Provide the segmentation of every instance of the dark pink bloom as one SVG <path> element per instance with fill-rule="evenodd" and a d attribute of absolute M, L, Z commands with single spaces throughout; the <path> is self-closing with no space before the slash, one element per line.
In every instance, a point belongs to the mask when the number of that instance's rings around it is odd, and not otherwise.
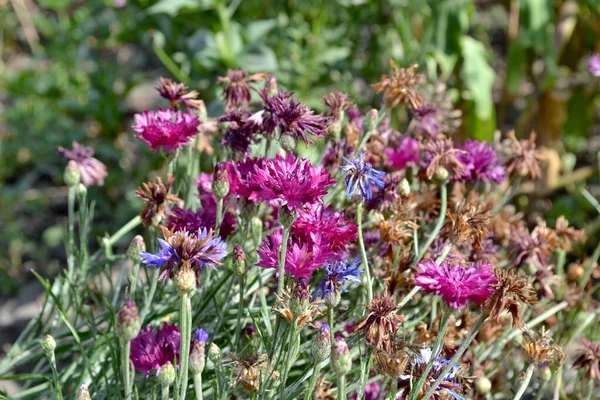
<path fill-rule="evenodd" d="M 454 266 L 444 261 L 439 266 L 434 262 L 429 260 L 419 263 L 418 268 L 419 271 L 415 277 L 417 285 L 422 287 L 425 292 L 440 296 L 449 306 L 458 310 L 470 301 L 480 305 L 496 290 L 491 286 L 497 282 L 497 279 L 489 263 L 473 264 L 466 268 L 459 265 Z"/>
<path fill-rule="evenodd" d="M 95 150 L 91 147 L 83 146 L 76 142 L 72 142 L 72 150 L 69 150 L 62 147 L 58 147 L 58 153 L 64 158 L 71 161 L 74 161 L 80 174 L 81 183 L 86 187 L 93 186 L 102 186 L 107 175 L 107 167 L 101 162 L 93 157 Z"/>
<path fill-rule="evenodd" d="M 327 243 L 334 252 L 345 251 L 346 246 L 356 241 L 357 237 L 357 229 L 356 224 L 346 219 L 342 213 L 334 211 L 330 208 L 326 208 L 321 204 L 315 203 L 302 210 L 298 210 L 297 218 L 292 226 L 291 231 L 292 236 L 304 242 L 314 242 L 314 238 L 320 237 L 325 239 L 325 243 Z"/>
<path fill-rule="evenodd" d="M 161 148 L 166 151 L 172 152 L 178 149 L 198 133 L 198 127 L 200 123 L 197 116 L 187 112 L 176 111 L 171 109 L 165 110 L 161 109 L 157 111 L 148 111 L 134 116 L 135 123 L 131 128 L 138 133 L 137 138 L 145 142 L 150 146 L 152 151 L 159 151 Z"/>
<path fill-rule="evenodd" d="M 258 142 L 259 138 L 258 135 L 262 129 L 261 124 L 247 111 L 243 111 L 239 109 L 231 109 L 230 111 L 219 119 L 219 122 L 227 122 L 228 124 L 225 130 L 223 139 L 220 144 L 223 146 L 229 147 L 232 151 L 244 154 L 248 152 L 251 144 Z"/>
<path fill-rule="evenodd" d="M 171 211 L 168 222 L 168 229 L 182 230 L 185 229 L 190 232 L 195 232 L 202 228 L 210 229 L 214 229 L 216 222 L 216 201 L 214 196 L 210 195 L 203 198 L 202 202 L 202 206 L 198 211 L 194 211 L 177 207 Z M 222 239 L 225 239 L 232 235 L 236 227 L 236 217 L 230 212 L 226 211 L 219 231 Z"/>
<path fill-rule="evenodd" d="M 263 108 L 265 112 L 263 116 L 263 125 L 264 129 L 267 133 L 272 134 L 278 129 L 280 134 L 288 134 L 309 144 L 314 142 L 308 138 L 307 133 L 319 137 L 327 136 L 328 120 L 320 115 L 316 115 L 305 105 L 294 99 L 292 94 L 284 91 L 280 91 L 275 95 L 271 97 L 263 95 Z"/>
<path fill-rule="evenodd" d="M 294 239 L 289 239 L 286 255 L 285 272 L 291 275 L 295 278 L 305 278 L 310 279 L 314 270 L 321 268 L 328 260 L 335 256 L 323 242 L 320 238 L 313 238 L 317 240 L 312 243 L 303 243 Z M 278 229 L 270 235 L 267 236 L 257 252 L 261 259 L 256 265 L 266 268 L 278 269 L 278 257 L 279 251 L 282 241 L 282 229 Z"/>
<path fill-rule="evenodd" d="M 136 371 L 141 372 L 148 377 L 151 371 L 155 370 L 157 375 L 161 367 L 168 362 L 173 363 L 177 358 L 177 365 L 179 360 L 180 338 L 180 330 L 174 325 L 169 325 L 166 323 L 159 329 L 148 327 L 143 328 L 136 338 L 131 341 L 131 351 L 130 358 Z"/>
<path fill-rule="evenodd" d="M 501 183 L 506 177 L 506 172 L 502 161 L 497 158 L 496 153 L 492 146 L 484 142 L 480 142 L 475 140 L 467 139 L 463 145 L 456 146 L 457 149 L 466 151 L 458 156 L 464 167 L 462 180 L 471 181 L 477 181 Z"/>
<path fill-rule="evenodd" d="M 363 399 L 366 400 L 378 400 L 380 397 L 381 387 L 379 381 L 375 381 L 370 383 L 365 386 L 364 395 Z M 351 398 L 351 400 L 357 400 L 357 393 L 355 393 Z M 385 394 L 385 391 L 382 393 Z"/>
<path fill-rule="evenodd" d="M 202 197 L 203 195 L 212 194 L 212 183 L 213 175 L 214 174 L 210 173 L 203 172 L 199 174 L 197 178 L 196 185 L 201 196 Z"/>
<path fill-rule="evenodd" d="M 588 62 L 588 69 L 589 71 L 593 76 L 600 77 L 600 55 L 595 53 L 589 57 Z"/>
<path fill-rule="evenodd" d="M 404 169 L 410 163 L 418 164 L 420 157 L 420 146 L 418 141 L 410 137 L 404 137 L 401 141 L 399 145 L 396 149 L 387 148 L 383 151 L 386 158 L 386 164 L 397 169 Z"/>
<path fill-rule="evenodd" d="M 336 183 L 323 167 L 314 167 L 307 159 L 297 158 L 290 152 L 285 159 L 279 155 L 274 159 L 265 159 L 263 166 L 255 165 L 254 171 L 250 172 L 245 186 L 249 193 L 248 199 L 254 201 L 258 200 L 267 202 L 274 201 L 291 209 L 300 209 L 306 204 L 320 202 L 322 197 L 327 193 L 326 189 Z"/>
<path fill-rule="evenodd" d="M 435 106 L 429 104 L 425 104 L 417 108 L 412 110 L 415 117 L 415 128 L 418 134 L 426 137 L 433 138 L 439 137 L 441 133 L 440 118 L 439 112 Z"/>

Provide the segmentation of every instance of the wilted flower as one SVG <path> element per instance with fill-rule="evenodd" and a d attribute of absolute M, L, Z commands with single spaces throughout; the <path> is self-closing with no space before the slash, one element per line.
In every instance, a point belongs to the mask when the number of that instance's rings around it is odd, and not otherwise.
<path fill-rule="evenodd" d="M 203 100 L 195 100 L 199 93 L 194 90 L 188 92 L 188 89 L 186 85 L 182 83 L 177 83 L 168 78 L 160 77 L 160 83 L 157 87 L 160 96 L 170 101 L 170 106 L 176 108 L 179 103 L 183 103 L 186 107 L 193 108 L 198 108 L 204 105 Z"/>
<path fill-rule="evenodd" d="M 322 204 L 314 203 L 309 205 L 304 209 L 298 210 L 298 215 L 291 229 L 291 234 L 295 237 L 305 242 L 312 242 L 314 237 L 321 235 L 321 237 L 327 238 L 327 241 L 332 250 L 336 252 L 345 250 L 346 246 L 356 241 L 357 235 L 357 229 L 356 224 L 346 219 L 341 212 L 334 211 L 331 207 L 325 208 Z"/>
<path fill-rule="evenodd" d="M 539 162 L 542 158 L 541 152 L 536 147 L 535 140 L 536 136 L 535 132 L 532 132 L 528 140 L 518 140 L 515 136 L 514 130 L 508 133 L 509 143 L 508 151 L 509 153 L 509 157 L 506 162 L 506 170 L 509 175 L 524 176 L 528 175 L 534 180 L 540 178 L 542 174 L 542 171 Z"/>
<path fill-rule="evenodd" d="M 226 103 L 226 107 L 228 110 L 245 105 L 251 102 L 251 83 L 263 80 L 269 75 L 265 73 L 258 73 L 248 76 L 247 70 L 243 69 L 239 70 L 234 70 L 228 69 L 226 77 L 218 77 L 216 82 L 224 85 L 223 98 Z"/>
<path fill-rule="evenodd" d="M 361 200 L 371 200 L 372 196 L 371 183 L 375 185 L 378 189 L 383 189 L 384 183 L 381 179 L 385 174 L 385 172 L 374 169 L 371 164 L 365 162 L 364 159 L 365 153 L 361 153 L 359 157 L 349 160 L 344 157 L 341 158 L 348 164 L 340 167 L 346 175 L 345 180 L 347 186 L 346 189 L 346 196 L 352 198 L 357 189 Z"/>
<path fill-rule="evenodd" d="M 523 344 L 521 346 L 524 350 L 528 359 L 529 363 L 537 366 L 541 366 L 549 364 L 561 364 L 564 360 L 564 353 L 561 347 L 552 343 L 552 339 L 546 333 L 542 327 L 542 335 L 536 340 L 528 340 Z"/>
<path fill-rule="evenodd" d="M 193 233 L 186 231 L 172 231 L 165 228 L 161 227 L 164 239 L 158 239 L 161 247 L 157 255 L 146 252 L 142 252 L 143 263 L 156 269 L 163 269 L 158 279 L 162 281 L 169 277 L 173 278 L 176 272 L 182 268 L 191 268 L 195 271 L 197 284 L 199 287 L 199 273 L 203 266 L 207 266 L 213 268 L 222 264 L 221 261 L 227 254 L 227 243 L 223 242 L 220 238 L 214 238 L 212 230 L 208 231 L 203 229 Z"/>
<path fill-rule="evenodd" d="M 514 324 L 518 327 L 522 329 L 521 318 L 521 302 L 528 304 L 534 303 L 536 298 L 532 293 L 533 289 L 524 278 L 518 276 L 517 272 L 513 269 L 506 270 L 495 268 L 494 272 L 498 281 L 493 286 L 495 290 L 485 305 L 489 312 L 490 318 L 499 323 L 502 314 L 506 311 L 512 315 Z"/>
<path fill-rule="evenodd" d="M 259 134 L 261 130 L 262 121 L 256 120 L 256 114 L 250 114 L 249 112 L 238 109 L 232 109 L 218 119 L 222 123 L 226 126 L 221 145 L 229 147 L 232 151 L 244 154 L 248 152 L 251 145 L 259 141 Z"/>
<path fill-rule="evenodd" d="M 583 369 L 587 378 L 597 380 L 595 381 L 600 382 L 600 343 L 591 341 L 587 339 L 583 339 L 579 349 L 581 353 L 580 354 L 573 364 L 573 368 L 578 369 Z"/>
<path fill-rule="evenodd" d="M 386 158 L 386 164 L 396 169 L 401 170 L 412 164 L 418 164 L 420 157 L 420 145 L 418 141 L 410 137 L 405 137 L 400 142 L 396 149 L 387 148 L 383 151 Z"/>
<path fill-rule="evenodd" d="M 377 293 L 373 299 L 365 306 L 370 312 L 365 319 L 356 326 L 357 331 L 365 334 L 365 340 L 375 347 L 389 352 L 393 341 L 399 328 L 399 324 L 404 321 L 404 316 L 398 315 L 395 311 L 399 309 L 393 296 L 383 295 Z"/>
<path fill-rule="evenodd" d="M 480 305 L 489 298 L 495 290 L 493 286 L 497 281 L 490 264 L 472 264 L 466 268 L 459 265 L 453 266 L 444 261 L 439 266 L 434 262 L 430 260 L 421 262 L 418 266 L 419 271 L 415 277 L 417 285 L 421 286 L 425 291 L 440 296 L 450 307 L 460 310 L 466 303 L 471 302 Z"/>
<path fill-rule="evenodd" d="M 323 117 L 315 114 L 305 105 L 293 98 L 293 94 L 280 90 L 277 94 L 271 97 L 263 96 L 263 108 L 265 112 L 263 116 L 263 126 L 265 131 L 270 134 L 274 134 L 278 128 L 280 135 L 289 134 L 297 140 L 299 139 L 309 144 L 313 143 L 306 134 L 308 134 L 318 137 L 322 137 L 327 135 L 328 120 Z"/>
<path fill-rule="evenodd" d="M 233 362 L 235 371 L 231 386 L 235 386 L 241 384 L 243 388 L 251 392 L 257 392 L 259 388 L 259 384 L 270 377 L 276 379 L 280 374 L 269 365 L 269 358 L 267 354 L 252 354 L 243 359 L 234 358 Z"/>
<path fill-rule="evenodd" d="M 168 152 L 173 152 L 189 142 L 190 138 L 194 137 L 198 132 L 198 127 L 200 122 L 197 116 L 187 112 L 178 111 L 170 109 L 166 110 L 161 109 L 157 111 L 145 111 L 141 114 L 134 115 L 135 124 L 131 128 L 138 133 L 137 138 L 145 142 L 150 146 L 152 151 L 158 151 L 162 149 Z"/>
<path fill-rule="evenodd" d="M 530 234 L 526 228 L 513 229 L 509 249 L 509 253 L 514 256 L 514 262 L 515 266 L 520 267 L 531 263 L 537 268 L 542 268 L 546 266 L 550 257 L 557 248 L 562 247 L 562 243 L 557 235 L 552 229 L 547 227 L 544 221 L 540 221 Z"/>
<path fill-rule="evenodd" d="M 401 341 L 394 341 L 389 351 L 387 351 L 380 349 L 375 349 L 373 356 L 376 370 L 380 373 L 393 379 L 396 379 L 400 377 L 404 371 L 410 359 L 407 355 L 404 348 L 404 343 Z"/>
<path fill-rule="evenodd" d="M 163 220 L 166 214 L 168 204 L 177 202 L 180 200 L 174 195 L 169 193 L 169 191 L 174 182 L 174 177 L 169 175 L 167 183 L 163 183 L 161 178 L 159 176 L 156 182 L 143 183 L 141 188 L 138 188 L 135 193 L 137 197 L 140 197 L 146 204 L 140 215 L 144 226 L 157 225 Z"/>
<path fill-rule="evenodd" d="M 568 252 L 572 250 L 572 243 L 575 242 L 580 243 L 584 243 L 587 238 L 584 230 L 579 230 L 573 227 L 569 226 L 569 221 L 565 217 L 561 215 L 557 219 L 555 227 L 555 234 L 560 238 L 561 242 L 561 246 L 564 251 Z"/>
<path fill-rule="evenodd" d="M 588 62 L 588 70 L 590 74 L 596 77 L 600 77 L 600 55 L 596 53 L 594 53 L 589 57 Z"/>
<path fill-rule="evenodd" d="M 391 108 L 400 104 L 407 104 L 414 109 L 418 108 L 422 103 L 422 99 L 415 88 L 423 81 L 424 76 L 421 74 L 416 74 L 415 69 L 419 66 L 413 63 L 408 69 L 398 68 L 393 60 L 389 60 L 393 75 L 382 74 L 381 82 L 371 85 L 377 93 L 384 92 L 384 101 L 387 106 Z"/>
<path fill-rule="evenodd" d="M 448 221 L 445 224 L 443 230 L 443 237 L 447 237 L 451 243 L 458 245 L 466 243 L 470 238 L 472 241 L 472 247 L 477 250 L 483 249 L 483 243 L 489 234 L 489 226 L 491 219 L 490 205 L 480 205 L 476 207 L 464 200 L 458 206 L 455 211 L 449 210 L 447 212 Z"/>
<path fill-rule="evenodd" d="M 490 182 L 500 183 L 507 177 L 501 161 L 497 158 L 496 153 L 493 147 L 484 142 L 479 142 L 475 140 L 467 139 L 465 143 L 461 146 L 457 146 L 457 148 L 466 151 L 459 158 L 464 167 L 463 175 L 460 180 Z"/>
<path fill-rule="evenodd" d="M 322 98 L 322 103 L 330 109 L 324 114 L 335 119 L 339 121 L 341 117 L 343 112 L 355 106 L 353 103 L 349 101 L 349 95 L 344 93 L 336 92 L 331 92 L 326 95 Z"/>
<path fill-rule="evenodd" d="M 356 259 L 351 262 L 347 260 L 340 261 L 325 265 L 326 275 L 320 283 L 314 294 L 314 298 L 321 297 L 319 298 L 326 299 L 331 296 L 336 297 L 339 295 L 341 289 L 343 289 L 343 282 L 349 282 L 358 285 L 361 283 L 362 271 L 357 267 L 361 264 L 359 259 Z"/>
<path fill-rule="evenodd" d="M 136 371 L 141 372 L 148 376 L 152 370 L 156 370 L 157 376 L 161 367 L 167 363 L 172 362 L 176 359 L 179 360 L 180 340 L 180 333 L 178 328 L 174 325 L 169 325 L 165 323 L 162 328 L 158 329 L 149 327 L 145 327 L 136 338 L 131 341 L 131 351 L 130 358 Z"/>
<path fill-rule="evenodd" d="M 107 167 L 101 162 L 93 157 L 95 150 L 91 147 L 83 146 L 76 142 L 72 142 L 72 150 L 68 150 L 62 147 L 58 147 L 58 153 L 64 158 L 74 162 L 79 172 L 81 181 L 85 187 L 94 186 L 102 186 L 107 175 Z"/>
<path fill-rule="evenodd" d="M 424 104 L 419 107 L 411 110 L 415 117 L 415 127 L 416 133 L 419 137 L 423 137 L 431 139 L 438 139 L 442 137 L 441 130 L 441 119 L 442 119 L 438 110 L 433 104 Z"/>
<path fill-rule="evenodd" d="M 436 174 L 440 168 L 444 168 L 452 179 L 459 180 L 463 175 L 465 169 L 465 165 L 461 161 L 462 156 L 467 153 L 465 151 L 454 147 L 451 140 L 447 139 L 440 139 L 428 143 L 423 150 L 423 159 L 420 165 L 424 168 L 424 173 L 427 179 L 431 179 Z"/>
<path fill-rule="evenodd" d="M 248 200 L 276 201 L 281 205 L 286 205 L 290 209 L 300 209 L 306 204 L 320 202 L 322 197 L 327 193 L 326 189 L 336 182 L 323 167 L 315 167 L 306 159 L 295 157 L 292 153 L 288 153 L 285 159 L 279 155 L 274 159 L 266 159 L 263 166 L 255 166 L 254 171 L 249 174 L 246 184 L 246 188 L 250 193 Z"/>

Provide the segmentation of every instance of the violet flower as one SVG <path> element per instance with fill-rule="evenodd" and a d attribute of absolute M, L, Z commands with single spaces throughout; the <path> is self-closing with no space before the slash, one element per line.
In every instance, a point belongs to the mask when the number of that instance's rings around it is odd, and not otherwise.
<path fill-rule="evenodd" d="M 594 53 L 589 57 L 588 62 L 588 69 L 591 75 L 595 76 L 596 77 L 600 77 L 600 55 L 596 53 Z"/>
<path fill-rule="evenodd" d="M 348 260 L 339 261 L 331 264 L 326 264 L 325 267 L 326 275 L 319 284 L 313 296 L 314 299 L 319 298 L 325 299 L 331 295 L 337 295 L 343 287 L 343 282 L 349 282 L 358 285 L 361 283 L 362 275 L 362 271 L 358 267 L 360 263 L 360 259 L 354 259 L 351 264 Z"/>
<path fill-rule="evenodd" d="M 346 219 L 342 213 L 333 210 L 331 207 L 326 208 L 321 204 L 315 203 L 307 206 L 305 209 L 298 210 L 297 218 L 291 228 L 291 234 L 295 237 L 306 242 L 312 241 L 312 237 L 319 235 L 326 237 L 332 250 L 335 252 L 345 251 L 347 245 L 355 242 L 357 238 L 357 227 L 355 223 Z"/>
<path fill-rule="evenodd" d="M 456 146 L 456 148 L 465 151 L 465 153 L 459 154 L 458 158 L 464 166 L 461 180 L 471 181 L 494 182 L 500 184 L 506 177 L 506 172 L 503 165 L 503 161 L 497 158 L 496 153 L 492 146 L 484 142 L 480 142 L 475 140 L 467 139 L 463 145 Z"/>
<path fill-rule="evenodd" d="M 155 370 L 157 376 L 162 366 L 168 362 L 172 362 L 177 358 L 177 364 L 179 360 L 180 340 L 180 330 L 174 325 L 169 325 L 166 323 L 159 329 L 148 327 L 143 328 L 137 337 L 131 341 L 131 348 L 130 359 L 136 371 L 141 372 L 146 376 L 149 376 L 150 372 Z"/>
<path fill-rule="evenodd" d="M 139 133 L 135 136 L 149 145 L 152 151 L 158 151 L 162 149 L 168 152 L 173 152 L 185 144 L 198 133 L 198 127 L 200 123 L 197 116 L 187 112 L 183 112 L 170 109 L 164 110 L 161 109 L 157 111 L 145 111 L 141 114 L 134 115 L 135 123 L 131 128 Z"/>
<path fill-rule="evenodd" d="M 394 168 L 400 170 L 406 168 L 407 165 L 412 164 L 418 164 L 420 157 L 420 145 L 418 141 L 410 137 L 404 137 L 396 149 L 387 148 L 383 151 L 386 158 L 386 165 L 392 166 Z"/>
<path fill-rule="evenodd" d="M 365 162 L 364 159 L 365 153 L 361 153 L 360 157 L 355 158 L 351 161 L 344 157 L 341 158 L 348 164 L 340 167 L 346 175 L 345 179 L 347 187 L 346 190 L 346 196 L 351 198 L 358 188 L 360 199 L 372 200 L 371 182 L 380 189 L 383 189 L 384 183 L 381 179 L 385 174 L 385 172 L 374 169 L 371 164 Z"/>
<path fill-rule="evenodd" d="M 104 181 L 108 173 L 105 165 L 94 157 L 95 150 L 91 147 L 84 146 L 74 141 L 72 144 L 72 150 L 69 150 L 62 147 L 58 147 L 58 153 L 64 158 L 71 161 L 74 161 L 80 174 L 81 183 L 86 187 L 93 186 L 104 186 Z"/>

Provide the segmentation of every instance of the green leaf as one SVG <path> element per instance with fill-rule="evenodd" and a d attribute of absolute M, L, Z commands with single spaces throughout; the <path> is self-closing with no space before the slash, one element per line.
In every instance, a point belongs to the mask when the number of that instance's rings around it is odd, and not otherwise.
<path fill-rule="evenodd" d="M 519 92 L 526 64 L 526 48 L 521 40 L 512 41 L 508 51 L 507 80 L 506 84 L 507 92 L 511 95 L 515 95 Z"/>
<path fill-rule="evenodd" d="M 195 10 L 208 9 L 213 6 L 214 2 L 210 0 L 161 0 L 149 8 L 148 7 L 147 14 L 157 14 L 162 13 L 167 14 L 171 16 L 177 16 L 181 11 L 186 10 Z"/>
<path fill-rule="evenodd" d="M 0 376 L 0 381 L 19 381 L 36 380 L 40 380 L 49 381 L 49 377 L 46 376 L 41 374 L 25 373 L 21 374 L 17 374 Z"/>
<path fill-rule="evenodd" d="M 239 60 L 239 65 L 243 66 L 251 72 L 260 72 L 265 71 L 267 72 L 276 70 L 278 66 L 276 56 L 272 49 L 266 46 L 260 45 L 251 45 L 246 47 Z"/>
<path fill-rule="evenodd" d="M 350 49 L 346 47 L 328 47 L 325 51 L 320 54 L 317 58 L 319 62 L 327 65 L 331 65 L 348 57 L 350 53 Z"/>
<path fill-rule="evenodd" d="M 492 114 L 493 110 L 493 106 L 492 89 L 495 77 L 495 72 L 487 61 L 487 55 L 485 47 L 482 43 L 468 36 L 463 36 L 461 40 L 461 46 L 462 56 L 464 60 L 461 74 L 466 86 L 470 93 L 475 103 L 475 110 L 477 117 L 481 120 L 488 120 Z"/>
<path fill-rule="evenodd" d="M 246 28 L 244 33 L 248 43 L 256 42 L 262 39 L 264 40 L 266 35 L 270 32 L 275 28 L 277 24 L 275 20 L 270 19 L 263 20 L 253 21 L 247 24 Z"/>

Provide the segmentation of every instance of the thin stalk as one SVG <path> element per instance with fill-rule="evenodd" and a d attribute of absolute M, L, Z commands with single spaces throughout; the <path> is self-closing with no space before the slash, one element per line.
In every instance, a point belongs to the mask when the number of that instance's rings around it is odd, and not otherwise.
<path fill-rule="evenodd" d="M 281 251 L 280 253 L 278 271 L 279 276 L 278 277 L 278 281 L 277 296 L 281 297 L 284 286 L 285 265 L 286 261 L 287 248 L 290 232 L 291 227 L 284 227 L 282 237 Z"/>
<path fill-rule="evenodd" d="M 181 338 L 180 343 L 180 366 L 179 370 L 180 378 L 179 399 L 184 400 L 186 399 L 186 394 L 188 385 L 189 359 L 191 336 L 191 294 L 181 294 L 180 311 Z"/>
<path fill-rule="evenodd" d="M 160 275 L 160 269 L 155 269 L 151 277 L 151 283 L 150 290 L 147 297 L 145 298 L 143 307 L 142 312 L 140 315 L 140 320 L 143 324 L 144 319 L 149 313 L 153 298 L 155 294 L 158 282 L 158 279 Z"/>
<path fill-rule="evenodd" d="M 346 390 L 345 375 L 341 375 L 337 377 L 337 399 L 340 400 L 346 400 Z"/>
<path fill-rule="evenodd" d="M 552 399 L 555 400 L 559 400 L 560 394 L 560 389 L 562 385 L 562 365 L 557 371 L 556 375 L 556 379 Z"/>
<path fill-rule="evenodd" d="M 222 224 L 223 214 L 223 204 L 224 200 L 225 199 L 221 198 L 217 200 L 216 211 L 216 215 L 215 232 L 214 236 L 217 237 L 219 236 L 221 224 Z"/>
<path fill-rule="evenodd" d="M 196 400 L 203 400 L 202 383 L 202 375 L 203 374 L 199 373 L 194 375 L 194 384 L 196 395 Z"/>
<path fill-rule="evenodd" d="M 370 365 L 370 350 L 367 348 L 365 356 L 361 358 L 361 368 L 359 380 L 359 387 L 358 392 L 357 399 L 362 399 L 363 397 L 368 378 L 368 373 Z"/>
<path fill-rule="evenodd" d="M 526 374 L 522 382 L 518 391 L 513 399 L 513 400 L 517 400 L 521 399 L 521 398 L 525 392 L 533 375 L 534 369 L 535 371 L 535 366 L 534 364 L 530 364 L 526 371 Z"/>
<path fill-rule="evenodd" d="M 53 387 L 53 398 L 58 400 L 62 400 L 63 398 L 60 381 L 59 380 L 58 372 L 56 367 L 55 356 L 53 351 L 52 353 L 48 358 L 51 367 L 53 378 L 52 389 Z"/>
<path fill-rule="evenodd" d="M 359 247 L 360 249 L 362 262 L 364 269 L 367 282 L 367 299 L 369 303 L 373 297 L 372 288 L 372 283 L 371 276 L 368 263 L 367 255 L 364 243 L 363 235 L 362 230 L 362 221 L 363 205 L 362 201 L 358 203 L 356 213 L 357 229 L 358 233 Z"/>
<path fill-rule="evenodd" d="M 329 307 L 327 316 L 328 322 L 330 329 L 330 341 L 332 345 L 335 343 L 334 336 L 334 312 L 333 307 Z"/>
<path fill-rule="evenodd" d="M 237 317 L 237 321 L 235 330 L 234 343 L 234 349 L 236 349 L 236 353 L 239 349 L 239 346 L 241 327 L 240 328 L 242 315 L 243 314 L 244 302 L 245 276 L 241 276 L 243 277 L 239 277 L 240 285 L 240 297 L 238 307 Z"/>
<path fill-rule="evenodd" d="M 88 267 L 88 252 L 87 239 L 89 235 L 89 208 L 87 202 L 87 190 L 78 191 L 79 196 L 78 200 L 80 207 L 79 214 L 79 244 L 80 248 L 79 257 L 79 281 L 86 282 Z"/>
<path fill-rule="evenodd" d="M 74 274 L 75 264 L 75 203 L 77 192 L 77 187 L 69 187 L 68 192 L 68 242 L 67 249 L 68 279 L 69 283 L 72 283 L 73 278 Z"/>
<path fill-rule="evenodd" d="M 129 365 L 130 353 L 131 344 L 129 340 L 121 340 L 121 363 L 122 375 L 124 384 L 124 388 L 125 398 L 129 399 L 131 395 L 131 391 L 132 387 L 130 385 L 130 369 Z"/>
<path fill-rule="evenodd" d="M 392 400 L 396 400 L 397 398 L 398 383 L 398 379 L 392 379 L 391 389 L 390 391 L 390 395 L 389 399 Z"/>
<path fill-rule="evenodd" d="M 538 391 L 534 400 L 542 400 L 550 381 L 544 381 L 538 390 Z"/>
<path fill-rule="evenodd" d="M 114 245 L 119 240 L 128 233 L 135 228 L 141 223 L 141 219 L 139 215 L 133 218 L 116 232 L 107 239 L 105 243 L 110 246 Z"/>
<path fill-rule="evenodd" d="M 433 230 L 428 238 L 421 248 L 419 249 L 418 256 L 416 256 L 413 262 L 413 266 L 418 264 L 421 260 L 428 249 L 435 240 L 439 234 L 444 224 L 446 215 L 447 205 L 447 188 L 446 184 L 442 184 L 440 188 L 441 196 L 440 214 L 439 215 Z"/>
<path fill-rule="evenodd" d="M 425 400 L 429 399 L 434 393 L 437 388 L 444 378 L 458 362 L 473 340 L 480 330 L 487 317 L 483 313 L 477 321 L 473 329 L 469 335 L 463 342 L 450 361 L 442 371 L 434 382 L 429 390 L 423 398 Z"/>
<path fill-rule="evenodd" d="M 284 363 L 284 367 L 281 382 L 281 398 L 283 398 L 283 394 L 286 386 L 285 386 L 289 372 L 291 368 L 296 360 L 298 353 L 299 349 L 300 333 L 297 323 L 297 319 L 294 318 L 290 327 L 289 340 L 288 342 L 289 348 L 286 359 Z"/>
<path fill-rule="evenodd" d="M 315 363 L 313 367 L 313 372 L 312 374 L 309 382 L 307 391 L 306 391 L 304 396 L 304 400 L 308 400 L 312 399 L 312 395 L 316 386 L 320 372 L 321 368 L 320 363 L 316 362 Z"/>
<path fill-rule="evenodd" d="M 135 300 L 135 294 L 137 286 L 137 280 L 139 271 L 140 263 L 134 263 L 133 265 L 131 278 L 130 279 L 130 297 L 134 302 Z"/>
<path fill-rule="evenodd" d="M 594 393 L 594 391 L 595 379 L 589 379 L 587 383 L 585 396 L 584 399 L 585 400 L 591 400 Z"/>
<path fill-rule="evenodd" d="M 444 342 L 445 335 L 449 322 L 450 312 L 447 307 L 443 307 L 440 325 L 438 329 L 437 337 L 432 350 L 431 356 L 427 364 L 425 369 L 419 378 L 415 386 L 411 392 L 410 400 L 415 400 L 418 396 L 421 391 L 426 380 L 433 366 L 434 362 L 442 349 Z"/>
<path fill-rule="evenodd" d="M 162 400 L 169 400 L 170 398 L 169 394 L 170 390 L 170 385 L 162 385 Z"/>

